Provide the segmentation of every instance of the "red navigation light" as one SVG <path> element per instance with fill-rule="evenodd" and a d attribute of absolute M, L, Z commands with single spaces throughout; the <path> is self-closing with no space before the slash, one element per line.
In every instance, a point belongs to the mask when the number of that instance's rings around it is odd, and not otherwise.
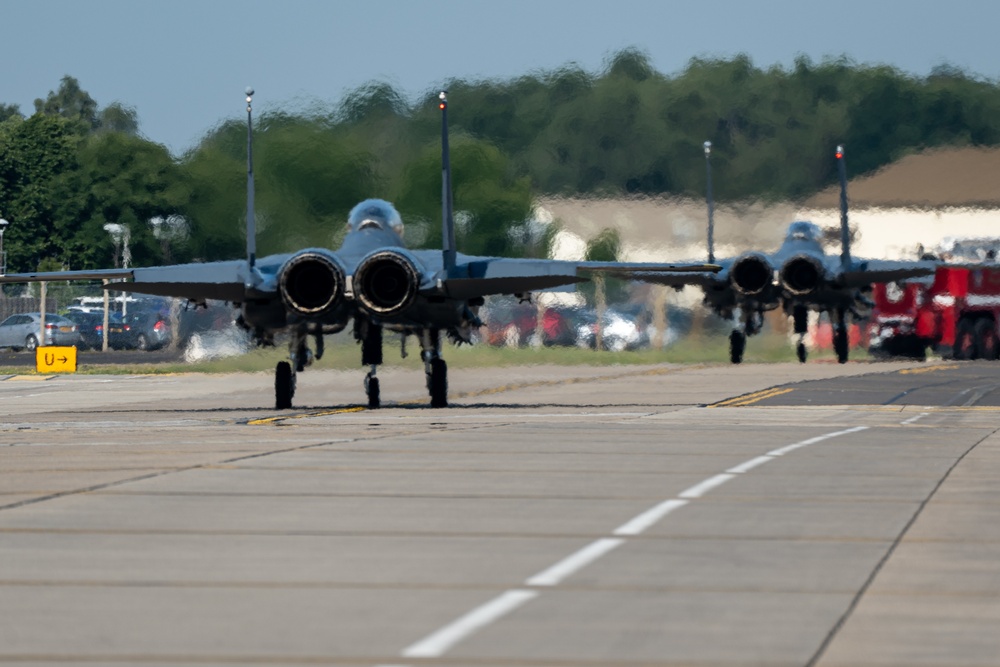
<path fill-rule="evenodd" d="M 439 109 L 444 110 L 446 107 L 446 103 L 442 102 L 440 103 L 439 104 Z"/>

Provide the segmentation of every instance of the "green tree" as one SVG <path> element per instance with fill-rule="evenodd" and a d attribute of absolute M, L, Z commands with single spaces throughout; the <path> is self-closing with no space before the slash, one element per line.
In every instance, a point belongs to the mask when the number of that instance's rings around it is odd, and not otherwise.
<path fill-rule="evenodd" d="M 96 129 L 101 124 L 98 115 L 98 105 L 86 91 L 82 90 L 77 79 L 66 74 L 61 80 L 58 90 L 50 92 L 44 100 L 39 98 L 34 101 L 35 113 L 51 116 L 59 116 L 68 120 L 82 123 L 87 129 Z"/>

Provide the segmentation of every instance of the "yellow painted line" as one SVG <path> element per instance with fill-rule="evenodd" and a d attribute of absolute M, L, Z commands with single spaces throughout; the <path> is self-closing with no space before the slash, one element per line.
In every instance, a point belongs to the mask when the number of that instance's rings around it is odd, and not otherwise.
<path fill-rule="evenodd" d="M 321 411 L 316 411 L 287 415 L 282 415 L 266 418 L 251 420 L 246 423 L 249 425 L 270 425 L 277 424 L 286 420 L 299 419 L 327 416 L 338 414 L 355 413 L 369 409 L 365 407 L 353 407 L 340 409 Z"/>
<path fill-rule="evenodd" d="M 789 388 L 783 389 L 776 387 L 770 388 L 742 395 L 728 399 L 710 405 L 707 407 L 733 407 L 746 405 L 775 396 L 791 392 L 793 389 Z"/>
<path fill-rule="evenodd" d="M 904 369 L 899 371 L 900 374 L 917 374 L 954 369 L 960 368 L 961 364 L 953 364 L 951 365 L 940 365 L 927 367 L 908 369 Z"/>

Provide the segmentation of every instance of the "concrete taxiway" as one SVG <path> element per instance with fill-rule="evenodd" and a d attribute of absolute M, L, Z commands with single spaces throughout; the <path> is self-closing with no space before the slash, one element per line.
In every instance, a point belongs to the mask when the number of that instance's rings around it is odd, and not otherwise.
<path fill-rule="evenodd" d="M 527 367 L 451 371 L 452 408 L 426 409 L 422 373 L 389 369 L 381 374 L 385 410 L 361 409 L 360 373 L 310 372 L 301 375 L 295 410 L 274 411 L 270 375 L 82 376 L 0 379 L 0 664 L 610 665 L 994 665 L 1000 655 L 1000 434 L 1000 365 L 984 363 L 814 365 L 587 367 Z"/>

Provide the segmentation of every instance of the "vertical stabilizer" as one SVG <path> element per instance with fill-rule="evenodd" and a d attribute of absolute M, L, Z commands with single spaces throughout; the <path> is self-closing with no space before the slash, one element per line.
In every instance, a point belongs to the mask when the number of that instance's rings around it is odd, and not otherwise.
<path fill-rule="evenodd" d="M 456 242 L 454 221 L 450 162 L 448 136 L 447 107 L 447 91 L 442 91 L 439 95 L 439 107 L 442 112 L 442 185 L 443 263 L 446 271 L 451 271 L 456 263 Z"/>
<path fill-rule="evenodd" d="M 252 149 L 252 97 L 254 93 L 254 89 L 249 86 L 246 90 L 247 114 L 247 195 L 246 228 L 247 259 L 250 270 L 254 269 L 256 260 L 256 231 L 254 198 L 255 194 L 254 185 Z"/>
<path fill-rule="evenodd" d="M 714 205 L 712 187 L 712 179 L 710 159 L 711 145 L 711 141 L 705 141 L 703 145 L 706 159 L 706 197 L 708 213 L 708 228 L 707 235 L 708 263 L 714 263 L 715 259 L 714 250 Z"/>
<path fill-rule="evenodd" d="M 841 235 L 842 250 L 841 255 L 841 263 L 843 270 L 847 270 L 851 266 L 850 243 L 850 233 L 848 221 L 848 209 L 847 188 L 846 169 L 844 149 L 842 145 L 838 145 L 836 151 L 836 157 L 838 164 L 838 170 L 840 185 L 840 213 Z"/>

